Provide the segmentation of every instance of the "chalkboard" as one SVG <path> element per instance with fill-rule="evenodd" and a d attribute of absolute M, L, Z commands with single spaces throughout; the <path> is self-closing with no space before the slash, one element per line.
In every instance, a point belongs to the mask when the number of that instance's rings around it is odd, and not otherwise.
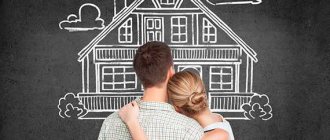
<path fill-rule="evenodd" d="M 137 47 L 145 42 L 154 40 L 166 42 L 171 47 L 176 71 L 191 70 L 200 74 L 208 91 L 209 105 L 213 112 L 222 114 L 230 121 L 236 139 L 250 140 L 291 139 L 328 139 L 330 111 L 329 96 L 330 86 L 330 62 L 328 33 L 329 29 L 329 8 L 326 1 L 294 1 L 228 0 L 170 0 L 166 1 L 128 0 L 95 1 L 83 0 L 64 0 L 48 1 L 36 0 L 34 1 L 1 1 L 1 49 L 0 53 L 1 91 L 1 139 L 97 139 L 104 118 L 128 102 L 142 95 L 143 89 L 131 66 L 131 61 Z M 264 112 L 256 112 L 255 105 Z"/>

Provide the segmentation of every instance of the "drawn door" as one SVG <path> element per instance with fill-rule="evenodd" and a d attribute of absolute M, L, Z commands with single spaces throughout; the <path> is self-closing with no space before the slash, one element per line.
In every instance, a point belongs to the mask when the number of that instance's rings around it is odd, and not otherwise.
<path fill-rule="evenodd" d="M 146 17 L 145 20 L 145 26 L 146 24 L 145 33 L 145 40 L 146 42 L 153 41 L 163 41 L 163 18 L 161 17 Z"/>

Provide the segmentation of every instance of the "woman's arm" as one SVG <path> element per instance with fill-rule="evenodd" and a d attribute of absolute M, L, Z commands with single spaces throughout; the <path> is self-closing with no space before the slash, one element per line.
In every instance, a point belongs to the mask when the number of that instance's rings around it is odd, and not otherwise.
<path fill-rule="evenodd" d="M 131 122 L 127 124 L 128 127 L 133 140 L 148 140 L 145 134 L 144 133 L 144 132 L 138 121 L 133 121 L 135 122 Z"/>
<path fill-rule="evenodd" d="M 133 140 L 147 140 L 147 139 L 146 135 L 145 135 L 143 130 L 139 123 L 138 118 L 139 108 L 137 103 L 135 102 L 137 101 L 134 101 L 122 107 L 119 111 L 119 115 L 120 117 L 127 126 L 129 130 Z"/>

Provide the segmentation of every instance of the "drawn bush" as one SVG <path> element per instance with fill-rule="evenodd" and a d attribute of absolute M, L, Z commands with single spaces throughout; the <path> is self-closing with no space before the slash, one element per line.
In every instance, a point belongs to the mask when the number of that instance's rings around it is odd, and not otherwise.
<path fill-rule="evenodd" d="M 59 112 L 59 116 L 63 118 L 77 118 L 82 117 L 87 114 L 87 110 L 84 106 L 80 101 L 78 97 L 77 97 L 72 93 L 67 93 L 64 97 L 60 98 L 58 106 Z"/>
<path fill-rule="evenodd" d="M 256 120 L 269 120 L 272 116 L 272 109 L 270 105 L 269 104 L 269 100 L 268 96 L 264 94 L 263 95 L 259 95 L 257 94 L 252 96 L 250 102 L 242 105 L 242 109 L 244 110 L 244 116 L 249 119 L 251 120 L 255 119 Z"/>

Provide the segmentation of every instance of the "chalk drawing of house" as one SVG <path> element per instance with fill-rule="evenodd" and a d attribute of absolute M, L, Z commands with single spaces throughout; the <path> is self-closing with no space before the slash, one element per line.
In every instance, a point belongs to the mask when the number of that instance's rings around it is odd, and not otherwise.
<path fill-rule="evenodd" d="M 136 75 L 132 66 L 132 60 L 137 49 L 141 45 L 149 41 L 162 41 L 167 43 L 171 48 L 174 61 L 174 66 L 176 71 L 189 70 L 197 72 L 201 75 L 208 92 L 209 106 L 213 112 L 217 112 L 229 119 L 245 119 L 241 105 L 250 101 L 251 97 L 255 94 L 252 90 L 253 85 L 253 64 L 257 62 L 256 53 L 226 24 L 215 14 L 200 0 L 117 0 L 115 3 L 115 14 L 112 21 L 85 47 L 78 53 L 80 62 L 82 67 L 82 92 L 78 94 L 79 99 L 84 105 L 88 112 L 82 119 L 103 119 L 116 110 L 143 94 L 143 88 Z"/>

